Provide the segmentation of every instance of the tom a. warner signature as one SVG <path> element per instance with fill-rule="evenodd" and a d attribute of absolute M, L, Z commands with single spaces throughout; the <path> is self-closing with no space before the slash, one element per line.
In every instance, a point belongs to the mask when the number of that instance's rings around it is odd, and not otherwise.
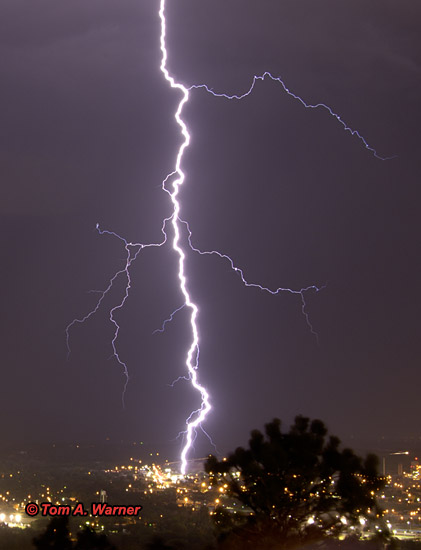
<path fill-rule="evenodd" d="M 138 516 L 142 509 L 142 505 L 110 505 L 106 503 L 91 503 L 90 512 L 85 509 L 83 503 L 79 502 L 74 505 L 73 507 L 69 505 L 54 505 L 48 502 L 45 502 L 38 505 L 37 503 L 28 503 L 25 508 L 25 511 L 28 516 L 37 516 L 40 512 L 42 516 L 87 516 L 89 513 L 93 516 Z"/>

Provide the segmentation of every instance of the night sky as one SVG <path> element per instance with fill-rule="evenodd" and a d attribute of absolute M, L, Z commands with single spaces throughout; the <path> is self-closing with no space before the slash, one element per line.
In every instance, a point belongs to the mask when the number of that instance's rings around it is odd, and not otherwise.
<path fill-rule="evenodd" d="M 186 86 L 205 83 L 218 92 L 245 93 L 253 76 L 269 70 L 309 103 L 325 102 L 384 156 L 398 155 L 393 160 L 379 161 L 324 110 L 306 110 L 271 81 L 259 82 L 252 96 L 239 103 L 218 99 L 201 90 L 193 91 L 183 114 L 193 139 L 184 159 L 185 183 L 180 194 L 182 217 L 190 222 L 195 247 L 229 254 L 251 282 L 297 289 L 314 284 L 327 288 L 306 294 L 308 315 L 319 336 L 319 346 L 302 316 L 300 296 L 285 294 L 274 297 L 243 286 L 226 261 L 189 254 L 187 261 L 190 290 L 198 306 L 201 343 L 200 380 L 209 389 L 213 410 L 205 427 L 222 452 L 246 442 L 249 432 L 278 416 L 287 424 L 299 413 L 325 420 L 331 430 L 345 440 L 421 437 L 420 422 L 420 163 L 421 90 L 420 3 L 406 0 L 167 0 L 169 71 Z M 125 378 L 112 356 L 113 326 L 107 321 L 109 309 L 121 300 L 124 280 L 114 288 L 95 317 L 71 330 L 71 356 L 67 362 L 65 327 L 73 318 L 87 315 L 99 296 L 87 291 L 105 289 L 111 276 L 124 266 L 125 252 L 120 240 L 96 233 L 96 224 L 135 242 L 159 242 L 162 219 L 172 213 L 169 198 L 161 189 L 161 182 L 172 169 L 181 137 L 173 116 L 181 94 L 169 88 L 160 71 L 158 0 L 39 0 L 2 0 L 0 8 L 0 142 L 2 298 L 1 332 L 0 437 L 2 442 L 102 441 L 106 439 L 144 442 L 178 451 L 181 443 L 174 440 L 190 411 L 199 405 L 198 397 L 184 381 L 170 389 L 169 384 L 184 372 L 184 356 L 189 344 L 187 311 L 181 311 L 163 334 L 152 334 L 183 300 L 176 279 L 177 259 L 170 246 L 142 251 L 132 269 L 132 288 L 125 309 L 116 314 L 121 326 L 118 348 L 131 373 L 124 410 L 120 400 Z M 213 451 L 203 436 L 199 436 L 196 455 Z"/>

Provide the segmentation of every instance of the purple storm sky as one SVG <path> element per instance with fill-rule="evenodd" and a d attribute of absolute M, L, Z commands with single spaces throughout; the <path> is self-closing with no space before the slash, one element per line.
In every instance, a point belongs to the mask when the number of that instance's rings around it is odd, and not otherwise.
<path fill-rule="evenodd" d="M 288 422 L 298 413 L 320 418 L 342 438 L 421 437 L 419 388 L 420 296 L 420 200 L 421 52 L 419 32 L 421 7 L 412 1 L 320 0 L 167 0 L 168 69 L 185 86 L 205 83 L 217 92 L 245 93 L 253 76 L 269 70 L 309 103 L 325 102 L 384 156 L 397 155 L 393 160 L 379 161 L 323 110 L 306 110 L 271 81 L 259 82 L 253 94 L 241 102 L 229 102 L 195 89 L 183 113 L 193 139 L 182 164 L 187 179 L 180 193 L 182 217 L 190 222 L 194 245 L 204 250 L 216 249 L 232 257 L 248 279 L 272 287 L 328 286 L 320 293 L 307 293 L 307 311 L 320 340 L 319 346 L 306 325 L 299 296 L 284 294 L 274 297 L 243 287 L 227 263 L 214 257 L 189 256 L 187 262 L 190 290 L 198 306 L 201 342 L 200 378 L 211 394 L 213 410 L 205 427 L 222 451 L 245 442 L 250 430 L 277 416 Z M 162 219 L 172 213 L 169 198 L 161 189 L 162 179 L 172 170 L 181 135 L 173 117 L 180 95 L 169 88 L 160 71 L 158 2 L 154 0 L 74 0 L 70 2 L 3 0 L 0 7 L 0 125 L 2 348 L 0 395 L 1 441 L 103 440 L 107 437 L 149 442 L 179 450 L 180 443 L 172 442 L 199 398 L 183 381 L 172 389 L 167 385 L 184 373 L 184 357 L 188 344 L 188 317 L 182 310 L 162 334 L 152 334 L 182 301 L 176 278 L 177 259 L 170 246 L 142 252 L 132 269 L 132 290 L 125 309 L 116 315 L 121 327 L 118 348 L 131 373 L 124 411 L 121 405 L 122 371 L 110 357 L 113 328 L 107 319 L 109 309 L 122 298 L 123 286 L 118 284 L 94 319 L 71 330 L 71 360 L 66 360 L 65 326 L 74 318 L 85 315 L 98 297 L 86 291 L 104 289 L 112 275 L 125 264 L 122 242 L 95 232 L 96 223 L 134 242 L 158 242 Z M 199 438 L 197 454 L 212 451 L 204 437 Z"/>

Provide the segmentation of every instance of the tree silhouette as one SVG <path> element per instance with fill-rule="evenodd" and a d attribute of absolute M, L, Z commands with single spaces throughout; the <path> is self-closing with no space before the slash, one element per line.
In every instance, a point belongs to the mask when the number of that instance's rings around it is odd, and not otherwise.
<path fill-rule="evenodd" d="M 44 533 L 33 539 L 33 544 L 37 550 L 72 550 L 72 545 L 69 534 L 68 523 L 68 516 L 58 516 L 51 519 Z"/>
<path fill-rule="evenodd" d="M 98 534 L 87 526 L 81 532 L 77 533 L 77 540 L 74 546 L 71 541 L 68 526 L 69 520 L 68 516 L 52 517 L 46 528 L 45 532 L 33 539 L 33 544 L 37 550 L 116 550 L 115 546 L 111 544 L 105 534 Z"/>
<path fill-rule="evenodd" d="M 98 534 L 94 531 L 88 527 L 84 527 L 83 531 L 77 533 L 77 540 L 74 547 L 74 550 L 116 550 L 116 547 L 110 543 L 107 537 L 104 533 Z"/>
<path fill-rule="evenodd" d="M 152 537 L 152 538 L 150 542 L 146 544 L 146 549 L 149 550 L 174 550 L 174 547 L 166 543 L 164 538 L 157 534 Z"/>
<path fill-rule="evenodd" d="M 333 436 L 327 437 L 327 430 L 322 421 L 298 416 L 288 433 L 281 433 L 281 421 L 277 418 L 265 426 L 266 437 L 258 430 L 252 431 L 248 449 L 238 448 L 226 459 L 219 461 L 211 454 L 205 466 L 213 484 L 227 486 L 226 493 L 240 502 L 250 512 L 233 514 L 218 508 L 215 513 L 215 520 L 221 531 L 221 540 L 225 540 L 223 547 L 232 548 L 276 548 L 282 548 L 318 540 L 322 538 L 355 533 L 372 528 L 377 523 L 377 533 L 386 533 L 380 526 L 381 511 L 376 502 L 375 495 L 384 482 L 377 474 L 377 457 L 369 454 L 364 460 L 349 449 L 339 450 L 340 440 Z"/>

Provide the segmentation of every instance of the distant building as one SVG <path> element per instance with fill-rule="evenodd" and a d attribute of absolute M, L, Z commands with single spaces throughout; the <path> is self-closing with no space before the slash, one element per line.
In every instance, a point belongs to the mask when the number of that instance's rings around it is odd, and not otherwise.
<path fill-rule="evenodd" d="M 411 462 L 411 475 L 414 480 L 420 480 L 421 478 L 421 465 L 416 457 L 415 460 Z"/>

